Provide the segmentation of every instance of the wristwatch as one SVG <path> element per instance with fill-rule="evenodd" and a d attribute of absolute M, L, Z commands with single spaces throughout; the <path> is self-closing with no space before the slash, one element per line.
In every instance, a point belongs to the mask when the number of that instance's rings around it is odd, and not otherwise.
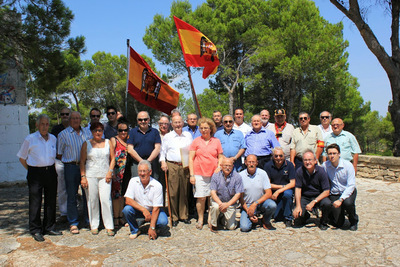
<path fill-rule="evenodd" d="M 153 227 L 149 227 L 153 230 L 155 230 L 157 228 Z"/>

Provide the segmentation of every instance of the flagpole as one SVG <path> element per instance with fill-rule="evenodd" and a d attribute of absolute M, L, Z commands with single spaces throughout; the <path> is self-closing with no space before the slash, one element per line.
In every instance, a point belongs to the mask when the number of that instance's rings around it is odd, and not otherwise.
<path fill-rule="evenodd" d="M 191 74 L 190 67 L 187 67 L 188 75 L 191 87 L 192 95 L 195 107 L 197 117 L 200 118 L 202 117 L 199 105 L 195 91 L 194 86 L 192 80 Z"/>
<path fill-rule="evenodd" d="M 127 39 L 127 81 L 126 85 L 125 100 L 125 116 L 127 119 L 128 115 L 128 96 L 129 78 L 129 69 L 130 51 L 130 39 Z"/>

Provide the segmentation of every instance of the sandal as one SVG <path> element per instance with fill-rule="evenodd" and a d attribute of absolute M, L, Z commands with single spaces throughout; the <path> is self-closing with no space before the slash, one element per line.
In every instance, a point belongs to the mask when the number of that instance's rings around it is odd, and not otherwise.
<path fill-rule="evenodd" d="M 97 229 L 92 229 L 91 231 L 92 235 L 97 235 L 99 232 L 99 230 Z"/>
<path fill-rule="evenodd" d="M 107 235 L 110 236 L 114 236 L 115 234 L 114 230 L 107 230 Z"/>
<path fill-rule="evenodd" d="M 203 222 L 198 222 L 196 225 L 196 229 L 201 230 L 202 230 L 203 226 Z"/>
<path fill-rule="evenodd" d="M 74 234 L 79 234 L 79 230 L 77 226 L 76 225 L 72 225 L 71 227 L 70 225 L 70 233 L 76 235 Z"/>

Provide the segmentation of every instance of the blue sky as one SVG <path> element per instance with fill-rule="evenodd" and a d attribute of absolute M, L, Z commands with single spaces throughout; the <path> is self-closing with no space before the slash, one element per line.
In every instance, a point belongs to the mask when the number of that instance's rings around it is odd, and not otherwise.
<path fill-rule="evenodd" d="M 130 39 L 131 46 L 139 53 L 152 57 L 151 51 L 147 49 L 142 40 L 146 27 L 152 23 L 155 14 L 161 14 L 165 16 L 169 16 L 172 0 L 121 0 L 117 1 L 91 0 L 67 0 L 66 5 L 74 12 L 75 18 L 71 26 L 71 36 L 82 35 L 86 37 L 87 52 L 82 59 L 90 59 L 92 55 L 98 51 L 104 51 L 116 55 L 126 54 L 126 39 Z M 316 0 L 316 5 L 320 8 L 320 15 L 332 23 L 344 22 L 344 38 L 349 41 L 349 70 L 352 75 L 358 78 L 360 92 L 365 101 L 371 101 L 371 109 L 379 111 L 380 115 L 385 116 L 388 104 L 391 98 L 391 93 L 389 81 L 385 72 L 375 57 L 368 49 L 355 26 L 327 0 Z M 383 9 L 373 6 L 368 9 L 368 23 L 390 56 L 390 17 Z M 201 71 L 193 74 L 194 85 L 197 93 L 201 93 L 204 88 L 208 88 L 208 81 L 201 78 Z M 193 10 L 206 0 L 190 0 Z M 155 61 L 157 69 L 166 73 L 166 67 Z M 375 1 L 365 0 L 373 4 Z"/>

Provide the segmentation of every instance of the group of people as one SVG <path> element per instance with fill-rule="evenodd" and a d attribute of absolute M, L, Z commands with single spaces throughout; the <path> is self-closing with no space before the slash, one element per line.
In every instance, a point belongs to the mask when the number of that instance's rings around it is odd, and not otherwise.
<path fill-rule="evenodd" d="M 223 228 L 231 230 L 236 228 L 236 209 L 241 208 L 239 228 L 246 233 L 259 224 L 265 229 L 274 230 L 272 219 L 276 222 L 283 221 L 286 227 L 300 227 L 306 224 L 311 212 L 318 215 L 318 207 L 322 212 L 319 228 L 326 231 L 328 224 L 342 228 L 347 213 L 351 230 L 357 230 L 358 218 L 355 208 L 356 191 L 355 178 L 358 155 L 361 151 L 355 137 L 344 129 L 344 122 L 339 118 L 333 119 L 328 111 L 320 112 L 320 126 L 310 125 L 310 116 L 304 112 L 299 113 L 299 128 L 287 123 L 285 109 L 279 109 L 274 112 L 275 123 L 271 123 L 269 110 L 263 110 L 251 118 L 251 125 L 245 124 L 243 109 L 237 108 L 233 115 L 223 115 L 218 111 L 214 111 L 212 119 L 203 117 L 198 119 L 196 114 L 188 114 L 185 123 L 178 110 L 173 110 L 170 117 L 164 115 L 158 120 L 159 130 L 151 126 L 149 113 L 143 110 L 137 114 L 137 126 L 132 129 L 115 107 L 110 106 L 106 108 L 108 123 L 100 123 L 101 111 L 94 107 L 90 112 L 90 124 L 82 128 L 80 114 L 63 107 L 60 113 L 62 123 L 53 127 L 49 134 L 49 118 L 43 114 L 39 115 L 36 124 L 38 131 L 28 136 L 23 143 L 17 155 L 28 172 L 29 200 L 29 229 L 35 240 L 44 241 L 43 235 L 61 235 L 55 228 L 57 194 L 61 221 L 69 222 L 71 234 L 79 234 L 78 189 L 82 187 L 83 213 L 83 226 L 89 226 L 93 235 L 99 234 L 100 214 L 108 236 L 115 236 L 114 227 L 130 225 L 130 239 L 135 239 L 140 233 L 140 225 L 144 222 L 150 222 L 148 233 L 150 239 L 157 239 L 157 229 L 168 225 L 168 218 L 163 208 L 168 205 L 173 228 L 180 222 L 190 224 L 189 212 L 192 202 L 197 211 L 196 229 L 202 229 L 206 219 L 211 232 Z M 45 210 L 42 222 L 40 214 L 43 189 Z M 208 216 L 205 220 L 205 212 L 208 208 Z"/>

